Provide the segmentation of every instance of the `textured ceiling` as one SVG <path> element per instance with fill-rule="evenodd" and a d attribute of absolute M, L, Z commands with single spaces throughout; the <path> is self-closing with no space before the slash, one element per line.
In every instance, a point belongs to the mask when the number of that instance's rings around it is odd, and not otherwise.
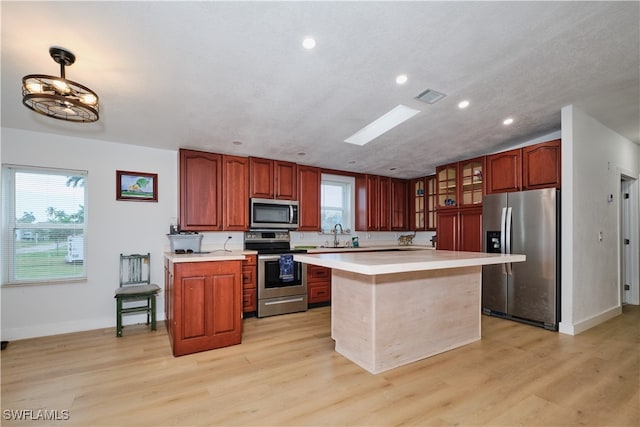
<path fill-rule="evenodd" d="M 330 168 L 409 178 L 431 173 L 436 165 L 494 151 L 560 129 L 560 109 L 571 103 L 630 140 L 640 144 L 640 2 L 100 2 L 2 2 L 2 115 L 1 126 L 168 149 L 189 148 L 223 153 L 274 158 Z M 38 115 L 21 105 L 20 78 L 31 73 L 58 75 L 59 67 L 48 55 L 49 46 L 63 46 L 76 54 L 77 62 L 66 70 L 67 78 L 89 86 L 100 95 L 101 119 L 93 124 L 67 123 Z M 400 103 L 422 111 L 417 116 L 362 147 L 344 143 L 344 139 Z M 432 106 L 413 99 L 428 87 L 448 95 Z M 311 34 L 318 40 L 315 50 L 303 50 L 301 40 Z M 409 79 L 405 85 L 397 85 L 394 78 L 403 72 Z M 470 107 L 461 111 L 456 106 L 461 99 L 470 99 Z M 506 128 L 501 121 L 511 115 L 516 121 Z"/>

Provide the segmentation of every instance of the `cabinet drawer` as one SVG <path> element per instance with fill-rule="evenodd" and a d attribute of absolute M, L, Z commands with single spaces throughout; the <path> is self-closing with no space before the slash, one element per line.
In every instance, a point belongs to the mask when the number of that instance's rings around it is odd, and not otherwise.
<path fill-rule="evenodd" d="M 257 256 L 255 255 L 246 255 L 245 258 L 242 263 L 243 267 L 246 266 L 256 266 L 257 264 Z"/>
<path fill-rule="evenodd" d="M 308 303 L 314 303 L 330 301 L 331 299 L 331 285 L 328 283 L 321 285 L 317 285 L 309 287 L 308 298 Z"/>
<path fill-rule="evenodd" d="M 307 278 L 308 282 L 321 281 L 325 281 L 331 278 L 331 269 L 327 267 L 318 266 L 314 265 L 308 265 Z"/>
<path fill-rule="evenodd" d="M 257 294 L 255 289 L 244 289 L 243 292 L 243 312 L 252 312 L 257 310 L 257 305 L 256 298 Z"/>
<path fill-rule="evenodd" d="M 256 267 L 250 266 L 244 266 L 243 264 L 242 271 L 242 277 L 243 289 L 256 289 Z"/>

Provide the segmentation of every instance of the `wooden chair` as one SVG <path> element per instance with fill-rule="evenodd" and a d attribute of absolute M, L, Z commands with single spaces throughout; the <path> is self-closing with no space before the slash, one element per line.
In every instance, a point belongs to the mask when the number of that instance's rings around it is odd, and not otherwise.
<path fill-rule="evenodd" d="M 147 312 L 147 324 L 151 323 L 151 330 L 156 330 L 156 295 L 161 290 L 159 286 L 150 282 L 150 252 L 145 255 L 137 254 L 126 255 L 120 254 L 120 287 L 115 291 L 117 324 L 116 337 L 122 337 L 122 318 L 123 314 Z M 139 303 L 123 308 L 123 302 L 137 302 Z M 140 301 L 145 301 L 144 305 L 139 304 Z"/>

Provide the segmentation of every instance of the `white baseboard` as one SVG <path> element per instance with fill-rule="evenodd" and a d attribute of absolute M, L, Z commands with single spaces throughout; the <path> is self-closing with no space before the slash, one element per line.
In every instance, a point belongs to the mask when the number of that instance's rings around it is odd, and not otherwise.
<path fill-rule="evenodd" d="M 10 328 L 2 329 L 1 337 L 3 341 L 11 341 L 70 333 L 99 329 L 109 328 L 113 327 L 115 336 L 115 312 L 113 317 L 105 318 L 89 319 L 40 325 L 36 325 L 18 328 Z M 130 325 L 146 323 L 146 314 L 134 314 L 123 317 L 123 325 Z M 164 312 L 158 312 L 156 320 L 158 322 L 165 321 Z"/>
<path fill-rule="evenodd" d="M 565 322 L 560 322 L 559 327 L 559 332 L 570 335 L 577 335 L 612 318 L 622 314 L 622 306 L 617 306 L 602 312 L 596 315 L 584 320 L 572 324 Z"/>

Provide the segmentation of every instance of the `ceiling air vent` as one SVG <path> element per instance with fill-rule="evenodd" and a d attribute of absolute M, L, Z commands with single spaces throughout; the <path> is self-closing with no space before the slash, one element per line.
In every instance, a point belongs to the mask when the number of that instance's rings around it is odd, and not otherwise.
<path fill-rule="evenodd" d="M 428 104 L 433 104 L 437 102 L 446 96 L 445 94 L 436 91 L 431 89 L 427 89 L 417 96 L 415 99 L 419 100 Z"/>

